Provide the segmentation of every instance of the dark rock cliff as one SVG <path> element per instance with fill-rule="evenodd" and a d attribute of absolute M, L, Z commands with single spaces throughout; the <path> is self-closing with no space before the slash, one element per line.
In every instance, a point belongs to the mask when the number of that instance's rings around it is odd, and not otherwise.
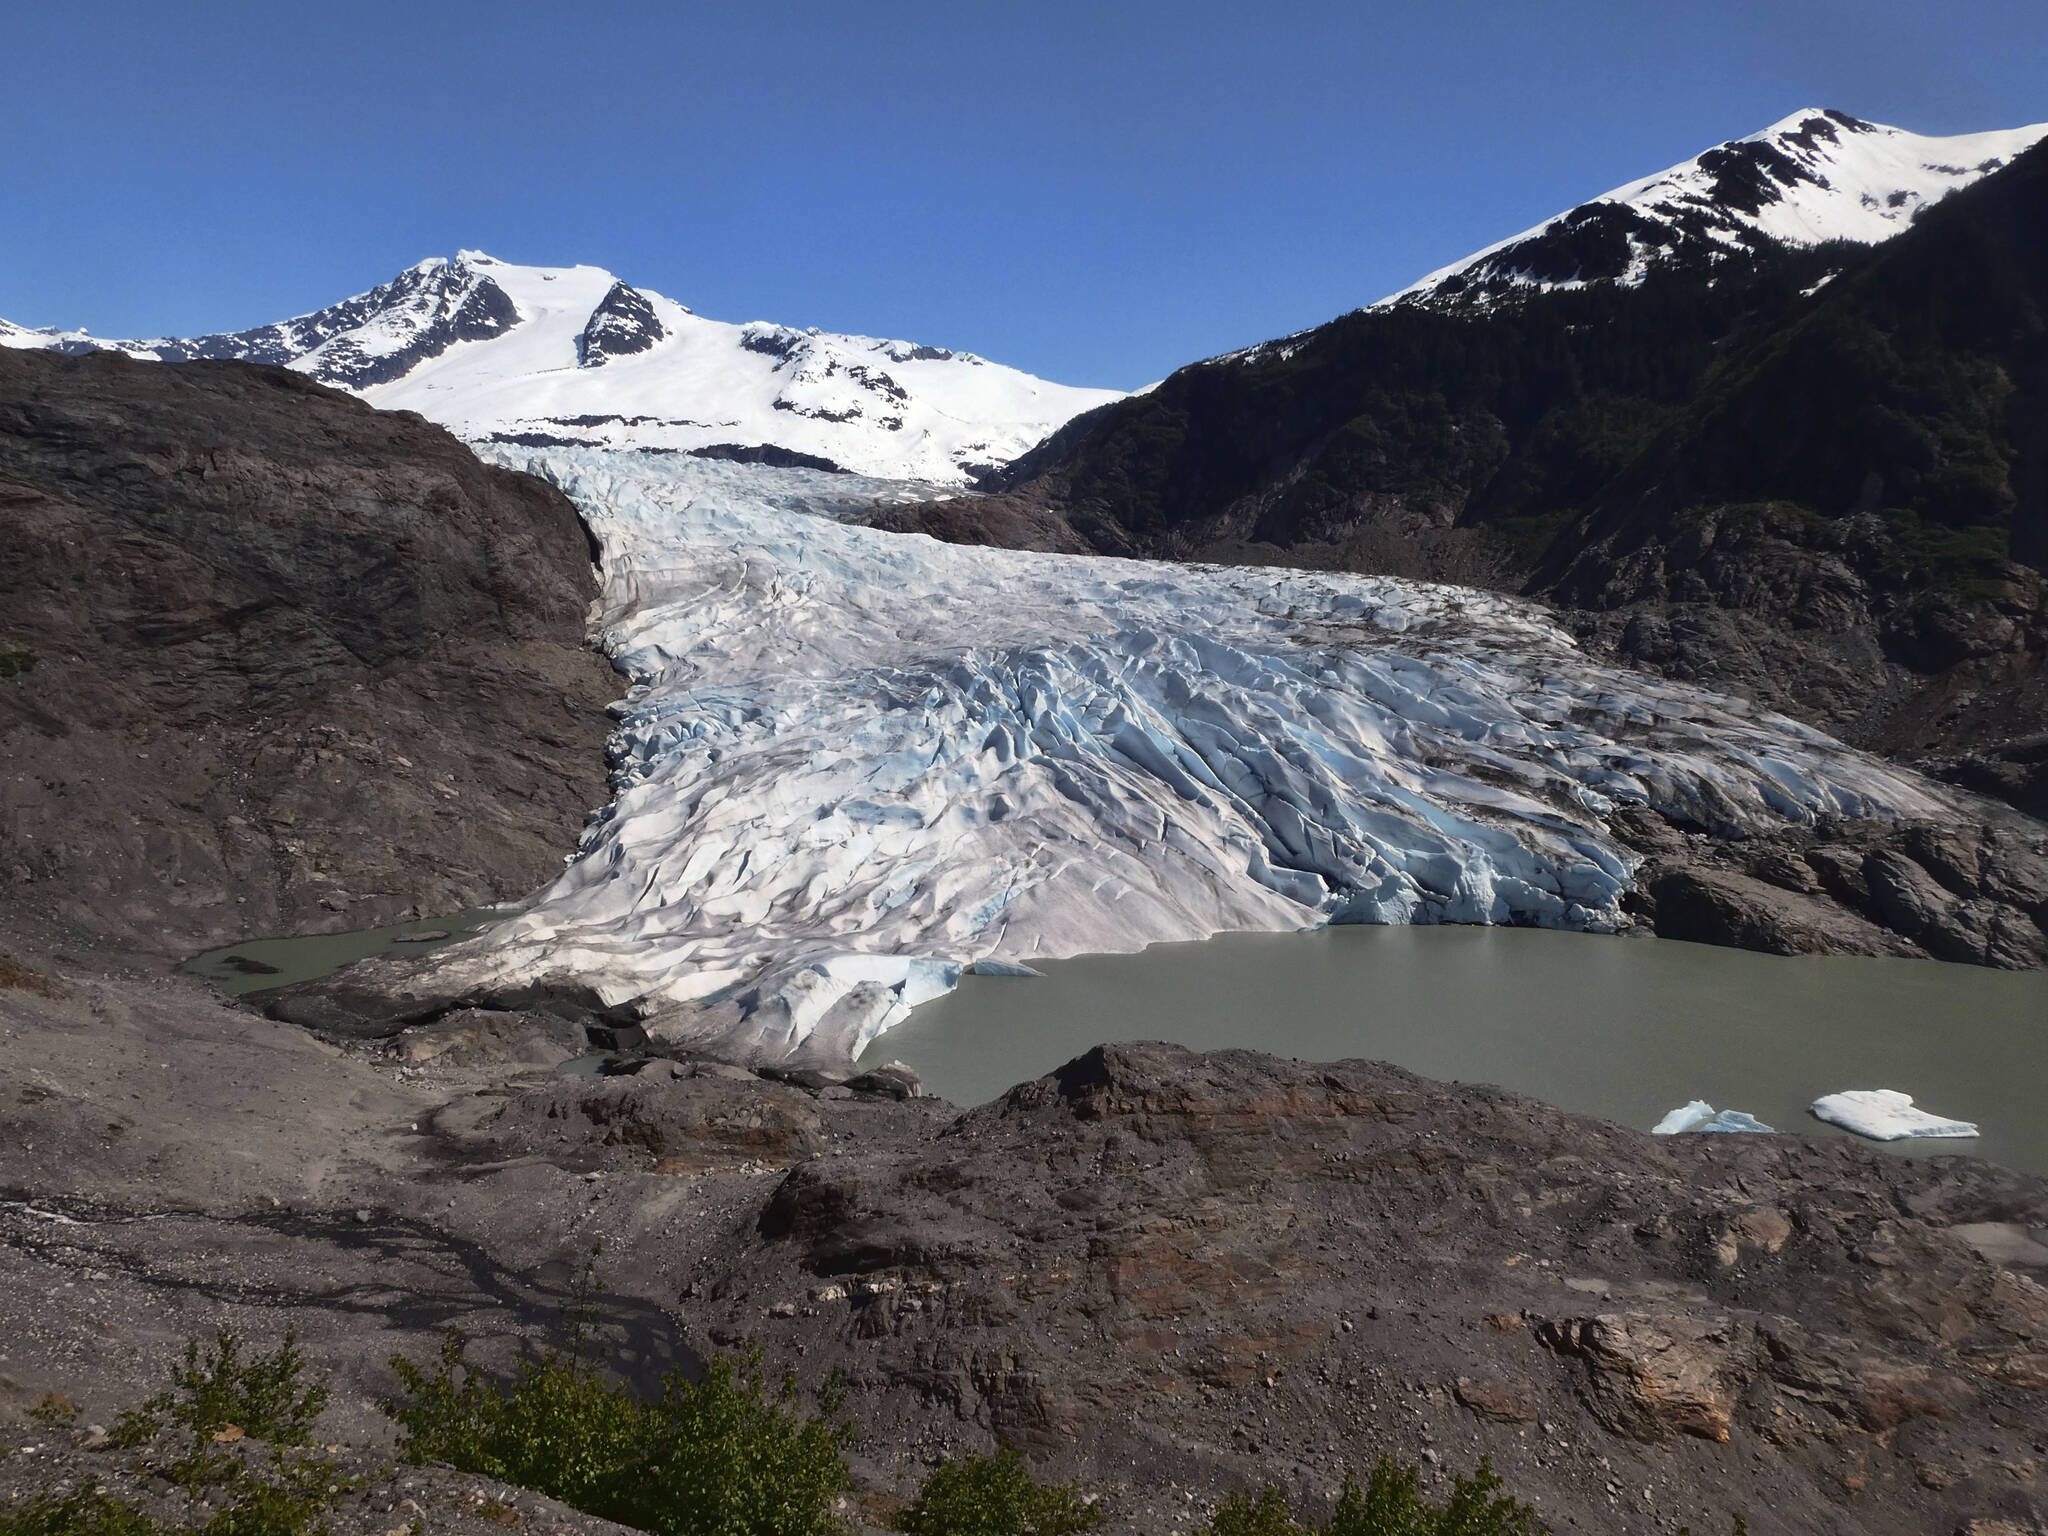
<path fill-rule="evenodd" d="M 1151 392 L 1084 415 L 989 481 L 997 500 L 921 507 L 913 520 L 934 535 L 1182 558 L 1267 561 L 1442 579 L 1528 592 L 1564 607 L 1591 646 L 1632 663 L 1758 698 L 1865 746 L 1945 762 L 1948 775 L 2040 814 L 2048 804 L 2048 459 L 2048 145 L 1929 210 L 1914 227 L 1882 246 L 1758 251 L 1709 264 L 1675 262 L 1633 289 L 1602 283 L 1459 314 L 1407 307 L 1357 312 L 1299 336 L 1183 369 Z"/>
<path fill-rule="evenodd" d="M 602 748 L 617 680 L 585 643 L 585 614 L 594 590 L 589 542 L 570 503 L 542 481 L 484 466 L 452 436 L 410 414 L 381 412 L 287 370 L 233 363 L 139 364 L 109 353 L 80 358 L 0 351 L 0 655 L 0 921 L 19 931 L 75 932 L 145 953 L 184 953 L 253 933 L 355 928 L 522 895 L 560 866 L 588 809 L 605 799 Z"/>

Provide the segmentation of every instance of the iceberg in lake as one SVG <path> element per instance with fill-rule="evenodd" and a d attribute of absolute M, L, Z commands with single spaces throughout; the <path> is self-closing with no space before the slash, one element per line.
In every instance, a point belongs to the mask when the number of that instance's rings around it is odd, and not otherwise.
<path fill-rule="evenodd" d="M 1915 1108 L 1911 1095 L 1886 1089 L 1844 1091 L 1818 1098 L 1811 1106 L 1811 1113 L 1817 1118 L 1870 1139 L 1885 1141 L 1913 1138 L 1970 1138 L 1979 1135 L 1977 1124 L 1934 1116 Z"/>
<path fill-rule="evenodd" d="M 1773 1128 L 1745 1112 L 1732 1110 L 1716 1111 L 1705 1101 L 1696 1099 L 1667 1114 L 1652 1129 L 1652 1134 L 1667 1135 L 1686 1133 L 1775 1133 Z"/>

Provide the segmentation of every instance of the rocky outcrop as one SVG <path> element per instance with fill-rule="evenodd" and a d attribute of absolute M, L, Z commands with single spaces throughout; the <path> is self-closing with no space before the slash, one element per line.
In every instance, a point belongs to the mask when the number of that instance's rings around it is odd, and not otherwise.
<path fill-rule="evenodd" d="M 1754 1330 L 1727 1317 L 1676 1312 L 1645 1311 L 1543 1321 L 1536 1336 L 1558 1354 L 1582 1360 L 1587 1367 L 1581 1391 L 1595 1418 L 1609 1431 L 1653 1443 L 1682 1432 L 1722 1444 L 1729 1440 L 1739 1393 L 1757 1373 L 1752 1359 L 1760 1352 Z"/>
<path fill-rule="evenodd" d="M 1848 741 L 1926 766 L 1940 776 L 2040 816 L 2044 808 L 2039 742 L 2048 723 L 2048 583 L 2035 567 L 1989 557 L 1968 574 L 1912 572 L 1916 555 L 1907 539 L 1875 515 L 1829 522 L 1788 503 L 1689 513 L 1658 531 L 1612 532 L 1576 558 L 1549 596 L 1567 605 L 1559 617 L 1596 656 L 1735 693 L 1815 723 Z"/>
<path fill-rule="evenodd" d="M 1205 1517 L 1225 1492 L 1274 1480 L 1311 1508 L 1383 1453 L 1447 1474 L 1486 1458 L 1558 1530 L 1750 1530 L 1882 1536 L 2040 1519 L 2048 1406 L 2048 1185 L 1964 1159 L 1900 1160 L 1839 1139 L 1639 1135 L 1488 1088 L 1435 1083 L 1374 1063 L 1311 1064 L 1153 1045 L 1106 1046 L 968 1112 L 922 1096 L 900 1069 L 853 1077 L 628 1054 L 595 1079 L 554 1072 L 561 1020 L 543 1011 L 447 1017 L 343 1052 L 180 987 L 56 971 L 40 991 L 0 981 L 0 1073 L 23 1088 L 0 1106 L 0 1419 L 13 1427 L 41 1392 L 58 1389 L 98 1417 L 151 1390 L 184 1337 L 224 1323 L 252 1342 L 295 1328 L 316 1366 L 340 1373 L 322 1440 L 381 1446 L 390 1351 L 427 1355 L 450 1322 L 478 1340 L 471 1356 L 505 1371 L 565 1316 L 628 1381 L 722 1350 L 760 1349 L 767 1374 L 847 1386 L 860 1493 L 901 1500 L 941 1455 L 1017 1446 L 1043 1475 L 1083 1479 L 1106 1500 L 1108 1529 L 1162 1536 Z M 597 1288 L 580 1282 L 599 1244 Z"/>
<path fill-rule="evenodd" d="M 577 340 L 578 364 L 582 367 L 598 367 L 617 358 L 648 351 L 667 334 L 648 298 L 622 282 L 614 282 L 593 312 Z"/>
<path fill-rule="evenodd" d="M 2048 1216 L 2048 1187 L 1961 1160 L 1899 1162 L 1848 1144 L 1783 1137 L 1650 1139 L 1488 1089 L 1446 1087 L 1373 1063 L 1314 1065 L 1156 1045 L 1105 1046 L 915 1139 L 800 1161 L 765 1198 L 751 1234 L 707 1267 L 686 1313 L 706 1337 L 845 1372 L 864 1422 L 891 1442 L 929 1435 L 1022 1445 L 1064 1470 L 1125 1489 L 1119 1509 L 1170 1506 L 1177 1490 L 1276 1481 L 1317 1491 L 1384 1449 L 1410 1460 L 1471 1462 L 1483 1453 L 1548 1515 L 1596 1529 L 1722 1528 L 1738 1512 L 1757 1530 L 1924 1532 L 2017 1505 L 2040 1516 L 2038 1440 L 2048 1428 L 2048 1390 L 2034 1385 L 2048 1309 L 2033 1253 L 1986 1239 Z"/>
<path fill-rule="evenodd" d="M 1680 831 L 1643 810 L 1626 811 L 1616 820 L 1616 830 L 1646 856 L 1628 907 L 1660 936 L 1782 954 L 1916 955 L 2010 969 L 2048 966 L 2048 834 L 1998 806 L 1988 806 L 1997 819 L 1975 824 L 1825 820 L 1814 826 L 1741 841 L 1718 841 Z"/>
<path fill-rule="evenodd" d="M 602 752 L 616 679 L 585 643 L 585 610 L 594 593 L 590 548 L 570 503 L 539 480 L 486 467 L 450 435 L 410 415 L 379 412 L 290 371 L 234 363 L 140 364 L 109 353 L 80 358 L 0 351 L 0 645 L 0 863 L 0 921 L 17 932 L 88 933 L 134 951 L 178 955 L 254 933 L 350 929 L 521 896 L 559 867 L 587 812 L 606 798 Z"/>
<path fill-rule="evenodd" d="M 1919 766 L 1933 776 L 2001 800 L 2038 819 L 2048 820 L 2048 733 L 2008 740 L 1978 752 L 1926 759 Z"/>

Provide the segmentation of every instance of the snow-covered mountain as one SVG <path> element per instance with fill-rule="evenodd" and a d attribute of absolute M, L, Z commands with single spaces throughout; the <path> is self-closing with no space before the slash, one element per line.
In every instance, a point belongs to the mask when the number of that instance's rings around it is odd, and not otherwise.
<path fill-rule="evenodd" d="M 0 345 L 80 352 L 111 349 L 154 361 L 227 358 L 289 366 L 387 408 L 414 410 L 472 440 L 535 447 L 585 446 L 747 459 L 954 485 L 1018 455 L 1076 414 L 1120 397 L 1116 391 L 1061 386 L 969 354 L 904 342 L 704 319 L 674 300 L 627 284 L 597 267 L 546 268 L 509 264 L 475 251 L 421 262 L 384 285 L 312 314 L 241 332 L 186 339 L 103 341 L 80 331 L 32 330 L 0 321 Z"/>
<path fill-rule="evenodd" d="M 2048 124 L 1949 137 L 1926 137 L 1822 108 L 1796 112 L 1758 134 L 1715 147 L 1680 165 L 1618 188 L 1439 270 L 1380 303 L 1468 306 L 1520 291 L 1578 286 L 1601 280 L 1635 283 L 1655 266 L 1777 245 L 1810 246 L 1837 240 L 1876 245 L 1906 228 L 1924 207 L 2002 167 L 2048 135 Z"/>

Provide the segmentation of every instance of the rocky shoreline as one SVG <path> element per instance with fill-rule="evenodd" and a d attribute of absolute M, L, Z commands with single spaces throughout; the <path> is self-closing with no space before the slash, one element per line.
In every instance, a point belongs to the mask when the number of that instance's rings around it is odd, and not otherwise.
<path fill-rule="evenodd" d="M 1311 1505 L 1384 1451 L 1448 1475 L 1486 1458 L 1560 1530 L 1718 1529 L 1740 1512 L 1754 1531 L 1927 1531 L 1978 1519 L 2043 1522 L 2048 1410 L 2048 1185 L 1961 1157 L 1900 1161 L 1848 1143 L 1787 1136 L 1649 1138 L 1490 1088 L 1437 1084 L 1373 1062 L 1310 1064 L 1154 1045 L 1104 1047 L 974 1110 L 921 1096 L 909 1073 L 754 1072 L 704 1059 L 643 1057 L 611 1076 L 564 1077 L 555 1069 L 585 1043 L 548 1012 L 453 1016 L 380 1043 L 342 1047 L 218 1003 L 187 983 L 50 969 L 0 991 L 0 1058 L 12 1083 L 0 1228 L 0 1414 L 60 1390 L 93 1422 L 150 1387 L 179 1341 L 225 1324 L 258 1341 L 292 1327 L 338 1385 L 322 1434 L 373 1456 L 390 1443 L 388 1353 L 427 1354 L 438 1328 L 459 1323 L 501 1367 L 559 1323 L 579 1256 L 603 1245 L 603 1336 L 628 1380 L 719 1351 L 753 1350 L 812 1384 L 841 1371 L 863 1432 L 853 1463 L 876 1508 L 907 1495 L 935 1457 L 1010 1444 L 1102 1493 L 1118 1531 L 1184 1531 L 1226 1492 L 1274 1480 Z"/>

